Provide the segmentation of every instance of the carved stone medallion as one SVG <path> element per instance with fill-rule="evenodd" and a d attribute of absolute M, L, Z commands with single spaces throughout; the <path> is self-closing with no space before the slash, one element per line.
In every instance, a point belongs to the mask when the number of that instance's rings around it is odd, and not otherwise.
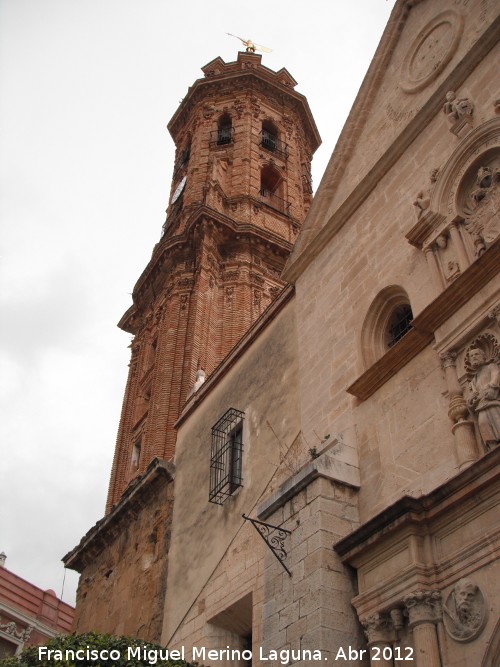
<path fill-rule="evenodd" d="M 487 619 L 487 609 L 483 595 L 479 587 L 468 579 L 464 578 L 457 582 L 454 588 L 450 593 L 443 607 L 443 621 L 447 632 L 455 641 L 462 642 L 467 642 L 473 640 L 481 633 L 485 626 Z"/>
<path fill-rule="evenodd" d="M 463 17 L 454 10 L 447 10 L 439 14 L 423 27 L 411 45 L 402 66 L 402 77 L 401 88 L 408 93 L 416 93 L 428 85 L 441 73 L 456 51 L 463 29 Z"/>

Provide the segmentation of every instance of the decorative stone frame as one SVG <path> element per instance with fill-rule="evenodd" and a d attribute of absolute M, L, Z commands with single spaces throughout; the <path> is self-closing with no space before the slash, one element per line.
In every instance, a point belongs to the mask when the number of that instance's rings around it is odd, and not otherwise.
<path fill-rule="evenodd" d="M 410 47 L 401 67 L 401 89 L 408 94 L 413 94 L 422 90 L 438 77 L 448 64 L 456 51 L 462 35 L 464 26 L 464 18 L 462 14 L 454 10 L 446 10 L 436 16 L 420 30 Z M 414 68 L 422 51 L 429 50 L 429 40 L 438 31 L 445 38 L 439 54 L 435 61 L 426 57 L 427 70 L 417 73 Z"/>
<path fill-rule="evenodd" d="M 461 142 L 438 173 L 434 186 L 429 195 L 429 203 L 417 222 L 406 235 L 409 242 L 424 252 L 435 287 L 436 292 L 440 293 L 469 268 L 486 249 L 484 243 L 480 249 L 467 219 L 472 212 L 467 208 L 466 202 L 479 168 L 490 163 L 500 163 L 500 117 L 488 121 L 469 133 Z"/>
<path fill-rule="evenodd" d="M 463 469 L 485 454 L 489 448 L 481 436 L 477 416 L 469 403 L 472 392 L 470 382 L 474 375 L 474 371 L 470 364 L 469 354 L 472 347 L 483 350 L 488 363 L 500 363 L 500 324 L 499 320 L 500 306 L 489 307 L 476 314 L 475 325 L 464 331 L 463 327 L 452 329 L 446 339 L 436 347 L 440 357 L 446 381 L 449 403 L 448 415 L 452 422 L 452 431 L 454 438 L 456 455 L 459 469 Z"/>
<path fill-rule="evenodd" d="M 288 211 L 289 205 L 287 200 L 286 185 L 286 180 L 278 166 L 272 159 L 263 164 L 260 170 L 259 193 L 260 199 L 263 203 L 288 216 Z"/>
<path fill-rule="evenodd" d="M 396 309 L 402 306 L 411 306 L 407 292 L 400 285 L 391 285 L 381 290 L 375 298 L 369 308 L 362 327 L 361 340 L 361 347 L 363 362 L 366 369 L 379 359 L 390 349 L 387 343 L 387 334 L 390 323 Z"/>

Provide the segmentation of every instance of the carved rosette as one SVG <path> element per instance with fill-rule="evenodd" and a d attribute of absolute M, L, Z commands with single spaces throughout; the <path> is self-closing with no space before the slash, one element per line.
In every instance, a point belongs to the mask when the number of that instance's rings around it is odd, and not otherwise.
<path fill-rule="evenodd" d="M 402 598 L 403 602 L 407 609 L 409 618 L 409 626 L 413 627 L 422 623 L 433 623 L 437 621 L 440 615 L 441 609 L 441 593 L 437 590 L 418 590 Z"/>
<path fill-rule="evenodd" d="M 479 636 L 486 624 L 488 611 L 483 594 L 480 587 L 465 577 L 457 582 L 454 588 L 449 594 L 443 606 L 443 623 L 448 634 L 457 642 L 468 642 Z"/>

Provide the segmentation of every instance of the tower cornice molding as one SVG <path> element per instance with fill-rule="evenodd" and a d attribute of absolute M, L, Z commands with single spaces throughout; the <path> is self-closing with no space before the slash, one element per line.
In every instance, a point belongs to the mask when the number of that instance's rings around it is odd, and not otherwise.
<path fill-rule="evenodd" d="M 297 92 L 277 79 L 271 78 L 269 74 L 271 70 L 264 71 L 260 65 L 252 68 L 226 72 L 216 76 L 197 79 L 189 89 L 167 126 L 172 137 L 176 142 L 181 131 L 187 127 L 189 119 L 193 114 L 195 108 L 201 104 L 205 98 L 214 96 L 219 97 L 223 88 L 227 88 L 228 92 L 232 89 L 239 88 L 248 93 L 255 86 L 269 100 L 273 94 L 279 93 L 282 97 L 281 104 L 285 99 L 290 105 L 301 117 L 308 132 L 311 153 L 314 153 L 321 143 L 321 138 L 311 112 L 309 105 L 305 96 Z"/>
<path fill-rule="evenodd" d="M 251 223 L 239 223 L 227 216 L 205 206 L 201 206 L 194 211 L 188 220 L 181 234 L 169 236 L 158 243 L 151 258 L 136 284 L 133 293 L 134 302 L 140 298 L 140 294 L 146 290 L 163 265 L 171 256 L 174 251 L 188 246 L 192 241 L 192 236 L 198 223 L 201 219 L 208 220 L 221 228 L 225 228 L 232 233 L 237 233 L 239 238 L 252 238 L 259 242 L 273 246 L 273 250 L 285 257 L 290 253 L 293 244 L 285 240 L 278 235 L 270 231 Z M 124 323 L 123 317 L 118 326 L 122 327 Z M 130 314 L 132 309 L 128 309 L 125 315 Z M 256 199 L 255 204 L 261 204 Z M 297 224 L 295 220 L 290 224 Z"/>

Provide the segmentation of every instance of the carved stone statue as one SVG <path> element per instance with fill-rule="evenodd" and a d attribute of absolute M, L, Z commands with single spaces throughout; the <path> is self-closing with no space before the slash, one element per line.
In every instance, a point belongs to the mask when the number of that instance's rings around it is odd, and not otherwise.
<path fill-rule="evenodd" d="M 486 614 L 486 608 L 483 596 L 478 586 L 468 579 L 464 578 L 459 580 L 443 606 L 443 619 L 445 627 L 450 636 L 457 641 L 465 642 L 473 639 L 478 636 L 484 627 L 487 619 Z"/>
<path fill-rule="evenodd" d="M 467 402 L 468 407 L 477 416 L 479 431 L 487 449 L 490 449 L 500 444 L 500 367 L 496 360 L 488 361 L 484 350 L 478 347 L 468 350 L 468 365 L 473 374 L 470 384 L 471 393 Z"/>
<path fill-rule="evenodd" d="M 457 98 L 455 92 L 449 91 L 446 95 L 446 101 L 443 108 L 444 113 L 447 115 L 449 121 L 453 123 L 467 116 L 472 116 L 473 110 L 474 110 L 473 103 L 467 98 Z"/>
<path fill-rule="evenodd" d="M 193 389 L 193 393 L 196 393 L 201 386 L 205 381 L 206 377 L 205 371 L 203 369 L 199 369 L 196 374 L 196 378 L 195 383 Z"/>
<path fill-rule="evenodd" d="M 424 193 L 424 191 L 419 191 L 416 196 L 416 198 L 413 204 L 416 208 L 417 212 L 417 217 L 419 218 L 424 210 L 428 209 L 430 202 L 430 197 L 428 193 Z"/>
<path fill-rule="evenodd" d="M 424 211 L 429 208 L 432 190 L 437 178 L 440 169 L 434 168 L 430 174 L 430 181 L 431 185 L 426 191 L 422 190 L 417 193 L 416 198 L 413 204 L 416 208 L 417 214 L 418 219 Z"/>

